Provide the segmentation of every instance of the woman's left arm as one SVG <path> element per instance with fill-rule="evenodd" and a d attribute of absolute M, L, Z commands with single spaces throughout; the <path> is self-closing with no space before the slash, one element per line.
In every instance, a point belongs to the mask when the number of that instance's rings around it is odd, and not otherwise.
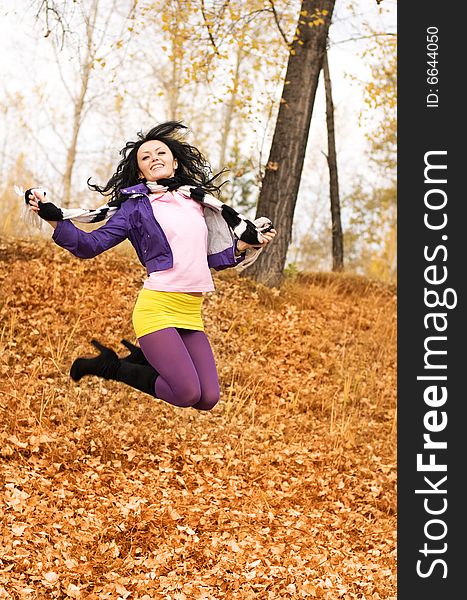
<path fill-rule="evenodd" d="M 243 252 L 249 248 L 262 248 L 266 247 L 268 243 L 269 243 L 273 240 L 277 233 L 276 229 L 272 229 L 265 233 L 261 234 L 264 241 L 260 244 L 256 245 L 248 244 L 240 240 L 237 241 L 236 250 L 236 256 L 240 256 Z"/>

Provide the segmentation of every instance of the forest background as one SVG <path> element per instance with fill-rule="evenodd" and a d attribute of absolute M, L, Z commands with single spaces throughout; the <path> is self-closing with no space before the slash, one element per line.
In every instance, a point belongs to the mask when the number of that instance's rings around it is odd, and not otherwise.
<path fill-rule="evenodd" d="M 130 138 L 164 120 L 179 119 L 190 127 L 192 142 L 199 146 L 211 162 L 214 171 L 229 168 L 222 198 L 252 218 L 267 161 L 282 90 L 289 51 L 286 40 L 292 40 L 301 2 L 256 0 L 223 2 L 194 0 L 190 1 L 86 0 L 79 2 L 5 2 L 0 25 L 2 43 L 0 137 L 0 226 L 5 234 L 17 231 L 21 204 L 13 186 L 43 185 L 60 205 L 95 207 L 102 202 L 86 188 L 87 179 L 100 183 L 107 181 L 119 159 L 118 152 Z M 336 3 L 329 32 L 328 59 L 332 84 L 344 249 L 344 270 L 395 282 L 396 260 L 396 175 L 395 152 L 396 69 L 395 1 L 363 0 L 357 3 Z M 286 263 L 288 272 L 330 270 L 332 264 L 325 96 L 321 75 L 314 108 Z M 22 228 L 21 235 L 38 232 Z"/>
<path fill-rule="evenodd" d="M 183 410 L 115 382 L 90 377 L 77 384 L 68 377 L 73 358 L 89 354 L 91 335 L 122 352 L 121 338 L 135 339 L 130 316 L 145 273 L 127 242 L 89 261 L 80 261 L 51 242 L 49 226 L 37 231 L 20 222 L 23 199 L 14 193 L 14 186 L 44 185 L 59 205 L 96 206 L 102 200 L 86 188 L 87 178 L 102 184 L 111 175 L 125 141 L 165 119 L 182 119 L 191 129 L 190 140 L 202 149 L 215 169 L 230 167 L 223 198 L 252 217 L 264 190 L 286 69 L 301 2 L 280 0 L 247 1 L 9 0 L 1 8 L 0 217 L 0 510 L 0 599 L 173 600 L 274 600 L 279 598 L 337 600 L 396 600 L 397 583 L 396 354 L 395 217 L 395 2 L 366 0 L 354 4 L 336 3 L 329 32 L 328 60 L 334 98 L 345 272 L 331 273 L 331 225 L 324 88 L 320 77 L 296 206 L 284 280 L 279 287 L 266 286 L 231 269 L 214 273 L 216 292 L 205 297 L 203 314 L 218 368 L 222 399 L 212 412 Z M 255 264 L 275 253 L 285 226 L 281 220 L 277 239 Z M 300 21 L 314 20 L 318 31 L 323 19 L 300 14 Z"/>

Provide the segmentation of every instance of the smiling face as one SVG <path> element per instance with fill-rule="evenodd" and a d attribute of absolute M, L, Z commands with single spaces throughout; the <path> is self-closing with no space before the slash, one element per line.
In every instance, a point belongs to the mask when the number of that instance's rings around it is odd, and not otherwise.
<path fill-rule="evenodd" d="M 177 162 L 168 146 L 163 142 L 156 140 L 149 140 L 141 145 L 137 152 L 137 160 L 140 176 L 145 178 L 148 181 L 156 181 L 160 179 L 173 177 L 177 166 Z"/>

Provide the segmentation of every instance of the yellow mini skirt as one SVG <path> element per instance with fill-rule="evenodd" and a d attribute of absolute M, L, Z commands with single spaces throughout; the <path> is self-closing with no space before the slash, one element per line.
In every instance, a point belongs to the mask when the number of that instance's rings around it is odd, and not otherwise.
<path fill-rule="evenodd" d="M 133 312 L 132 319 L 134 328 L 137 338 L 156 331 L 170 327 L 181 328 L 200 331 L 205 331 L 201 313 L 203 297 L 180 292 L 157 291 L 144 288 L 139 293 Z"/>

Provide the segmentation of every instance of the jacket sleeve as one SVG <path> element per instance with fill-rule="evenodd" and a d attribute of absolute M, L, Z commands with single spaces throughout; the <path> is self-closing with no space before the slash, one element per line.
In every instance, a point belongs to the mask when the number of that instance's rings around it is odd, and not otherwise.
<path fill-rule="evenodd" d="M 233 241 L 233 245 L 220 252 L 214 254 L 208 255 L 208 266 L 214 270 L 219 271 L 228 268 L 235 267 L 242 262 L 245 258 L 245 251 L 240 256 L 236 257 L 235 255 L 237 244 L 237 240 Z"/>
<path fill-rule="evenodd" d="M 235 267 L 237 266 L 245 260 L 246 255 L 246 251 L 241 252 L 238 256 L 236 256 L 238 240 L 235 237 L 234 244 L 234 254 L 235 264 L 231 266 Z"/>
<path fill-rule="evenodd" d="M 66 249 L 79 258 L 92 258 L 124 241 L 128 235 L 128 217 L 125 211 L 119 209 L 104 225 L 95 230 L 90 232 L 86 232 L 78 228 L 69 220 L 59 221 L 54 231 L 52 238 L 58 245 Z"/>

